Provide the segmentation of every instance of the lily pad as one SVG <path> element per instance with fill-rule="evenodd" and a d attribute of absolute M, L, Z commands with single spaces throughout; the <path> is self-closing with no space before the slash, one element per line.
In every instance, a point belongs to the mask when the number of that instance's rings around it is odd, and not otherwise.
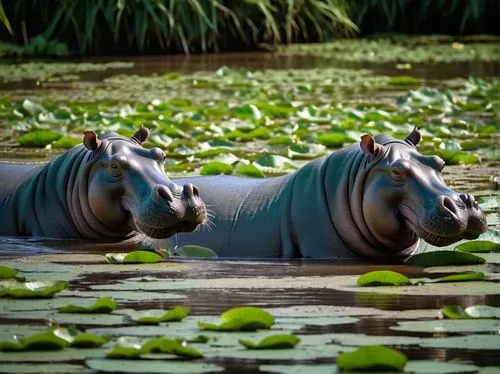
<path fill-rule="evenodd" d="M 109 313 L 116 309 L 118 305 L 111 297 L 102 297 L 93 304 L 87 307 L 83 306 L 73 305 L 72 304 L 63 306 L 59 308 L 59 313 Z"/>
<path fill-rule="evenodd" d="M 352 352 L 341 353 L 337 358 L 336 363 L 340 370 L 354 372 L 366 371 L 377 372 L 401 372 L 404 368 L 408 360 L 407 360 L 406 356 L 397 350 L 382 346 L 363 346 Z"/>
<path fill-rule="evenodd" d="M 136 359 L 140 357 L 141 353 L 140 345 L 136 347 L 132 346 L 118 346 L 113 347 L 111 350 L 106 353 L 106 357 L 112 359 Z"/>
<path fill-rule="evenodd" d="M 105 255 L 106 262 L 113 264 L 126 264 L 149 263 L 154 263 L 162 261 L 163 259 L 161 256 L 154 252 L 138 250 L 139 251 L 133 251 L 129 253 L 109 253 Z"/>
<path fill-rule="evenodd" d="M 247 164 L 249 165 L 242 165 L 236 168 L 235 172 L 237 174 L 249 177 L 258 178 L 264 178 L 265 176 L 262 170 L 261 170 L 252 164 Z"/>
<path fill-rule="evenodd" d="M 486 278 L 484 273 L 480 272 L 474 272 L 470 271 L 472 272 L 467 272 L 446 276 L 428 281 L 422 282 L 425 283 L 440 283 L 451 282 L 472 281 L 480 281 L 485 279 Z"/>
<path fill-rule="evenodd" d="M 11 268 L 7 266 L 4 266 L 0 265 L 0 279 L 13 278 L 15 278 L 19 271 L 19 270 Z"/>
<path fill-rule="evenodd" d="M 486 305 L 477 305 L 473 306 L 470 306 L 466 308 L 465 309 L 465 314 L 472 318 L 499 318 L 500 320 L 500 308 Z"/>
<path fill-rule="evenodd" d="M 471 253 L 456 251 L 441 250 L 439 251 L 429 252 L 418 254 L 407 259 L 407 263 L 413 265 L 435 266 L 454 265 L 459 265 L 480 264 L 485 263 L 485 258 L 475 255 Z"/>
<path fill-rule="evenodd" d="M 31 132 L 27 133 L 17 138 L 17 142 L 22 146 L 27 147 L 43 147 L 57 140 L 63 136 L 59 133 L 54 131 L 46 130 L 38 130 Z"/>
<path fill-rule="evenodd" d="M 148 310 L 140 312 L 131 319 L 139 324 L 158 324 L 162 322 L 178 322 L 183 320 L 189 313 L 189 309 L 183 306 L 179 306 L 167 311 L 161 310 Z"/>
<path fill-rule="evenodd" d="M 463 308 L 457 305 L 448 305 L 441 309 L 441 313 L 444 318 L 453 319 L 465 319 L 470 317 L 465 313 L 465 312 Z"/>
<path fill-rule="evenodd" d="M 203 357 L 203 355 L 197 350 L 191 347 L 185 346 L 181 341 L 164 338 L 155 338 L 144 342 L 141 348 L 141 354 L 156 353 L 167 353 L 194 359 Z"/>
<path fill-rule="evenodd" d="M 233 170 L 232 166 L 223 162 L 217 161 L 212 161 L 203 165 L 202 169 L 200 171 L 200 175 L 218 175 L 223 174 L 228 175 L 232 174 Z"/>
<path fill-rule="evenodd" d="M 186 257 L 207 258 L 213 258 L 217 257 L 217 254 L 211 249 L 206 247 L 194 245 L 187 245 L 179 248 L 175 250 L 175 254 L 182 257 Z"/>
<path fill-rule="evenodd" d="M 221 316 L 221 324 L 217 325 L 201 322 L 197 322 L 201 330 L 218 331 L 254 331 L 260 329 L 270 329 L 274 324 L 274 318 L 272 315 L 258 307 L 237 307 L 224 312 Z"/>
<path fill-rule="evenodd" d="M 25 298 L 48 298 L 65 289 L 69 286 L 69 283 L 65 281 L 38 281 L 22 282 L 10 279 L 8 280 L 0 281 L 0 297 Z"/>
<path fill-rule="evenodd" d="M 76 335 L 71 343 L 71 347 L 78 348 L 98 348 L 110 341 L 112 338 L 112 334 L 105 334 L 100 336 L 88 333 L 81 333 Z"/>
<path fill-rule="evenodd" d="M 86 360 L 86 365 L 90 368 L 99 372 L 122 373 L 146 373 L 153 374 L 151 373 L 188 374 L 198 374 L 219 372 L 223 372 L 225 368 L 212 364 L 185 362 L 174 361 L 170 362 L 163 360 L 116 360 L 94 359 Z"/>
<path fill-rule="evenodd" d="M 239 343 L 249 349 L 291 349 L 300 343 L 300 339 L 294 335 L 286 334 L 279 334 L 275 335 L 269 336 L 257 343 L 244 339 L 238 339 Z"/>
<path fill-rule="evenodd" d="M 500 244 L 491 241 L 483 240 L 474 240 L 476 241 L 471 241 L 458 245 L 455 249 L 460 251 L 467 252 L 481 253 L 494 252 L 500 252 Z"/>
<path fill-rule="evenodd" d="M 0 342 L 0 350 L 7 351 L 43 350 L 57 350 L 69 346 L 74 339 L 68 329 L 60 328 L 53 328 L 20 340 L 16 339 L 10 341 Z"/>
<path fill-rule="evenodd" d="M 358 286 L 364 287 L 371 286 L 383 286 L 392 285 L 396 286 L 407 285 L 411 285 L 412 283 L 409 278 L 400 273 L 392 271 L 384 270 L 374 271 L 366 273 L 360 276 L 357 281 Z"/>

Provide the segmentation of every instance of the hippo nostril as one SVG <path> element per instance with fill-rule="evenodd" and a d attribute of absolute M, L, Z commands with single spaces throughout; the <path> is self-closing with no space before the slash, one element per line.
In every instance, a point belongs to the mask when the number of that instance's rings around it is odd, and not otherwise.
<path fill-rule="evenodd" d="M 194 194 L 195 194 L 194 190 L 194 186 L 190 183 L 188 183 L 183 186 L 183 196 L 188 199 L 193 198 Z"/>
<path fill-rule="evenodd" d="M 199 189 L 195 186 L 193 186 L 193 193 L 195 197 L 199 197 L 200 196 Z"/>
<path fill-rule="evenodd" d="M 437 205 L 439 210 L 444 214 L 448 216 L 451 216 L 456 217 L 458 214 L 458 208 L 456 204 L 454 203 L 452 199 L 447 196 L 440 196 L 438 199 L 438 203 Z"/>
<path fill-rule="evenodd" d="M 167 187 L 161 185 L 157 187 L 156 192 L 160 198 L 169 202 L 172 202 L 173 200 L 173 196 L 171 192 Z"/>

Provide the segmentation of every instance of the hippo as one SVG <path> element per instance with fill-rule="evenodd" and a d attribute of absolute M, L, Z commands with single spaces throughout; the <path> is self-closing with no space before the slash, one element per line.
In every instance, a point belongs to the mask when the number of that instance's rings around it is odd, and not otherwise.
<path fill-rule="evenodd" d="M 274 258 L 316 258 L 339 259 L 371 258 L 400 259 L 418 252 L 420 238 L 436 246 L 445 246 L 463 239 L 474 239 L 487 229 L 485 215 L 471 195 L 454 191 L 445 185 L 441 173 L 445 164 L 438 156 L 423 156 L 415 149 L 422 136 L 415 128 L 403 141 L 383 134 L 374 138 L 366 133 L 358 143 L 348 146 L 328 156 L 311 161 L 293 174 L 265 179 L 255 179 L 233 176 L 206 176 L 176 179 L 176 183 L 193 183 L 197 185 L 213 214 L 210 230 L 201 230 L 189 235 L 177 234 L 163 243 L 170 247 L 185 245 L 199 245 L 211 248 L 221 257 Z"/>
<path fill-rule="evenodd" d="M 22 163 L 0 162 L 0 235 L 17 236 L 31 236 L 61 239 L 75 239 L 141 243 L 150 239 L 166 238 L 178 232 L 191 232 L 206 221 L 206 207 L 200 198 L 198 189 L 188 182 L 181 187 L 166 176 L 164 169 L 164 152 L 158 148 L 146 149 L 142 145 L 147 139 L 149 132 L 148 128 L 142 127 L 130 138 L 111 132 L 98 137 L 94 131 L 84 131 L 83 144 L 76 146 L 47 163 Z"/>

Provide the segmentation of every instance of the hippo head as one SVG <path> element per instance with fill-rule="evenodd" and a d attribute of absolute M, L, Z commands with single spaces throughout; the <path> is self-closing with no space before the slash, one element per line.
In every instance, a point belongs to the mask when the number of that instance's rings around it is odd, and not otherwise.
<path fill-rule="evenodd" d="M 419 237 L 433 245 L 440 246 L 448 245 L 463 239 L 474 239 L 487 230 L 486 217 L 471 194 L 455 192 L 444 183 L 442 176 L 444 161 L 436 156 L 423 156 L 415 148 L 421 138 L 420 132 L 416 129 L 403 141 L 384 136 L 372 137 L 368 135 L 363 136 L 360 143 L 361 149 L 369 159 L 369 170 L 365 179 L 362 205 L 364 220 L 368 229 L 377 242 L 389 249 L 416 248 Z"/>
<path fill-rule="evenodd" d="M 102 225 L 121 234 L 128 235 L 142 234 L 155 239 L 166 238 L 178 232 L 190 232 L 205 221 L 207 216 L 205 206 L 199 196 L 198 189 L 191 184 L 180 186 L 171 181 L 166 175 L 164 169 L 164 152 L 158 148 L 147 149 L 142 146 L 150 132 L 142 126 L 131 139 L 109 132 L 99 139 L 93 131 L 85 131 L 83 143 L 90 153 L 91 165 L 88 184 L 88 208 L 95 219 Z"/>

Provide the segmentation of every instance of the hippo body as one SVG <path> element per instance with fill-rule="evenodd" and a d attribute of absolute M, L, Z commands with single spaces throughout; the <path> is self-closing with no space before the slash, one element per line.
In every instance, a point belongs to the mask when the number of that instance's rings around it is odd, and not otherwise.
<path fill-rule="evenodd" d="M 403 141 L 386 136 L 371 137 L 365 134 L 361 143 L 346 147 L 328 156 L 314 160 L 291 175 L 266 179 L 251 179 L 233 176 L 216 176 L 175 179 L 176 183 L 196 183 L 213 217 L 207 228 L 186 235 L 178 234 L 168 240 L 167 245 L 172 247 L 190 244 L 206 246 L 212 249 L 221 257 L 247 257 L 288 258 L 299 257 L 336 259 L 357 258 L 391 258 L 413 254 L 418 250 L 420 237 L 439 247 L 466 238 L 474 238 L 486 230 L 485 216 L 470 195 L 456 193 L 446 186 L 441 177 L 443 162 L 436 156 L 423 156 L 416 151 L 415 146 L 421 138 L 416 130 Z"/>
<path fill-rule="evenodd" d="M 163 152 L 158 149 L 147 150 L 141 146 L 148 136 L 148 129 L 142 128 L 130 139 L 111 132 L 99 138 L 92 132 L 85 132 L 84 143 L 73 148 L 47 163 L 31 164 L 0 162 L 0 235 L 19 236 L 33 236 L 51 238 L 80 239 L 141 242 L 148 238 L 165 238 L 179 231 L 191 231 L 205 220 L 205 206 L 199 198 L 197 190 L 191 185 L 179 186 L 166 177 L 163 167 Z"/>

